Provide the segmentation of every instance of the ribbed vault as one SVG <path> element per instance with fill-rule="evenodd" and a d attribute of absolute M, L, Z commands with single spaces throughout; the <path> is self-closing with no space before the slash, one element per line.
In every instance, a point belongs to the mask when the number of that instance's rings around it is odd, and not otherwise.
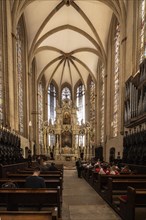
<path fill-rule="evenodd" d="M 106 66 L 107 44 L 109 29 L 113 13 L 114 13 L 121 24 L 123 26 L 126 14 L 124 0 L 57 0 L 15 0 L 12 5 L 13 27 L 13 31 L 15 35 L 18 21 L 22 14 L 24 15 L 26 26 L 28 42 L 29 64 L 29 69 L 33 60 L 35 57 L 37 68 L 37 77 L 38 81 L 44 76 L 47 86 L 53 79 L 59 87 L 66 83 L 74 87 L 78 81 L 82 81 L 86 88 L 87 80 L 90 74 L 96 82 L 97 76 L 97 68 L 99 59 L 103 61 Z"/>

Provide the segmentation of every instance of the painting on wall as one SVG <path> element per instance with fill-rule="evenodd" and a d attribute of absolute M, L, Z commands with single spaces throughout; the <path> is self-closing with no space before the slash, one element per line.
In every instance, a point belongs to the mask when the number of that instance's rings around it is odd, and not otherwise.
<path fill-rule="evenodd" d="M 72 133 L 68 131 L 64 131 L 62 134 L 62 147 L 70 147 L 71 149 L 72 145 Z"/>

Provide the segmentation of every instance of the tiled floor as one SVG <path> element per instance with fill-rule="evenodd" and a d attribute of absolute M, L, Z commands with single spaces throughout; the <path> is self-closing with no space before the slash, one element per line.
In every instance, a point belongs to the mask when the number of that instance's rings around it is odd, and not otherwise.
<path fill-rule="evenodd" d="M 77 176 L 76 170 L 65 170 L 64 172 L 63 197 L 63 205 L 62 216 L 62 220 L 121 220 L 121 219 L 110 207 L 92 188 L 84 179 L 79 179 Z"/>

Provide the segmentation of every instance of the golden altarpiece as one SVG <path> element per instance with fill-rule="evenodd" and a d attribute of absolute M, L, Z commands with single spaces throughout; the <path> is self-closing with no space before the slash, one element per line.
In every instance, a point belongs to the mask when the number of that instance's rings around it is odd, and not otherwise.
<path fill-rule="evenodd" d="M 83 119 L 80 125 L 77 118 L 77 109 L 74 105 L 70 99 L 64 99 L 61 104 L 61 106 L 60 107 L 57 103 L 56 110 L 56 119 L 53 123 L 51 119 L 48 121 L 44 122 L 43 126 L 44 144 L 44 150 L 46 155 L 50 155 L 52 153 L 55 160 L 76 160 L 74 159 L 82 156 L 85 160 L 91 158 L 92 154 L 92 146 L 91 141 L 92 133 L 92 129 L 89 122 L 83 123 Z M 55 138 L 54 139 L 54 143 L 50 141 L 50 136 Z"/>

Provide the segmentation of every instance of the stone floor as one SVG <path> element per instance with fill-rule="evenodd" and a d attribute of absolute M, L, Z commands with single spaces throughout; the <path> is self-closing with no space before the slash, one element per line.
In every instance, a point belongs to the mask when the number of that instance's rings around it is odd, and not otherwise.
<path fill-rule="evenodd" d="M 79 179 L 77 176 L 76 170 L 64 170 L 63 197 L 62 219 L 63 220 L 121 220 L 121 219 L 110 207 L 92 188 L 84 179 Z"/>

